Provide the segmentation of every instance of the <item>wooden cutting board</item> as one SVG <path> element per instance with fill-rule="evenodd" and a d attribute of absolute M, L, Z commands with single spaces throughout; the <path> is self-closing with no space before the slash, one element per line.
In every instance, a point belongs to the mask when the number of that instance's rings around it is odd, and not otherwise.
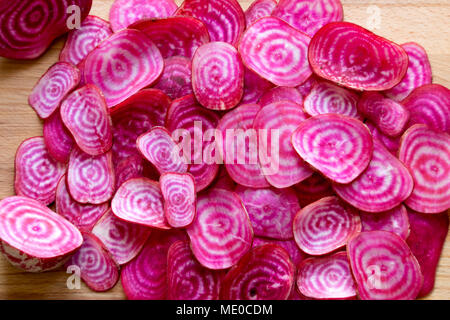
<path fill-rule="evenodd" d="M 426 48 L 433 68 L 434 82 L 450 87 L 450 0 L 343 0 L 345 20 L 357 23 L 373 31 L 398 43 L 416 41 Z M 18 146 L 25 138 L 42 135 L 42 123 L 27 103 L 27 97 L 35 83 L 50 65 L 57 61 L 59 52 L 64 40 L 60 38 L 45 55 L 35 61 L 14 61 L 0 58 L 0 199 L 13 195 L 14 155 Z M 94 293 L 83 284 L 79 290 L 69 290 L 66 285 L 68 275 L 63 271 L 52 272 L 41 274 L 29 274 L 13 268 L 0 256 L 0 299 L 125 299 L 120 283 L 107 293 Z M 448 237 L 437 273 L 435 290 L 427 299 L 450 299 L 450 237 Z M 109 10 L 113 0 L 94 0 L 91 14 L 107 19 Z M 240 2 L 245 10 L 251 1 L 244 0 Z"/>

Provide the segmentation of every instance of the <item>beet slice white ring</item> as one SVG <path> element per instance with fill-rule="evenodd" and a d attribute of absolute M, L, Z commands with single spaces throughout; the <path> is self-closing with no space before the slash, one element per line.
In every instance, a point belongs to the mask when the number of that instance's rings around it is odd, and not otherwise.
<path fill-rule="evenodd" d="M 294 148 L 303 159 L 330 179 L 338 183 L 349 183 L 356 179 L 368 166 L 372 157 L 373 151 L 373 139 L 367 127 L 360 121 L 350 117 L 334 114 L 326 114 L 312 117 L 301 123 L 292 135 L 292 144 Z"/>
<path fill-rule="evenodd" d="M 372 135 L 374 140 L 376 140 L 382 143 L 392 154 L 397 155 L 397 152 L 400 146 L 400 144 L 401 136 L 394 137 L 390 137 L 381 133 L 379 129 L 372 123 L 368 121 L 365 123 Z"/>
<path fill-rule="evenodd" d="M 314 72 L 321 77 L 347 87 L 360 90 L 376 91 L 389 89 L 398 84 L 404 76 L 408 67 L 408 55 L 402 47 L 367 30 L 355 24 L 347 22 L 333 22 L 322 27 L 314 36 L 309 47 L 309 61 Z"/>
<path fill-rule="evenodd" d="M 274 85 L 268 81 L 264 79 L 254 72 L 248 68 L 244 67 L 244 94 L 242 99 L 241 104 L 257 103 L 265 92 L 273 87 Z"/>
<path fill-rule="evenodd" d="M 130 179 L 142 177 L 144 176 L 144 159 L 139 155 L 133 155 L 120 161 L 115 167 L 116 185 L 116 190 L 125 182 Z"/>
<path fill-rule="evenodd" d="M 416 298 L 422 286 L 423 280 L 419 264 L 406 243 L 397 235 L 390 232 L 382 231 L 361 232 L 350 240 L 347 246 L 347 251 L 351 267 L 357 286 L 358 295 L 360 299 L 405 300 Z"/>
<path fill-rule="evenodd" d="M 325 197 L 334 196 L 335 194 L 332 188 L 331 182 L 323 177 L 320 173 L 315 172 L 311 177 L 294 186 L 299 202 L 301 207 L 304 207 Z"/>
<path fill-rule="evenodd" d="M 66 170 L 66 165 L 58 162 L 53 159 L 47 150 L 43 137 L 35 137 L 24 140 L 16 151 L 15 162 L 15 175 L 14 188 L 17 195 L 21 196 L 25 196 L 39 201 L 45 205 L 51 204 L 55 199 L 56 186 L 59 180 Z"/>
<path fill-rule="evenodd" d="M 169 96 L 173 100 L 180 98 L 187 95 L 193 94 L 192 83 L 192 67 L 190 58 L 179 56 L 173 56 L 175 57 L 170 57 L 164 60 L 165 65 L 163 73 L 161 77 L 158 81 L 153 87 L 161 90 Z"/>
<path fill-rule="evenodd" d="M 267 244 L 272 244 L 277 245 L 285 249 L 288 253 L 294 265 L 295 266 L 302 262 L 308 255 L 302 251 L 301 251 L 294 240 L 280 240 L 270 239 L 266 238 L 254 237 L 253 241 L 252 248 L 256 248 L 256 247 Z"/>
<path fill-rule="evenodd" d="M 427 126 L 418 124 L 408 129 L 402 137 L 399 153 L 399 160 L 402 161 L 409 170 L 414 180 L 414 187 L 410 197 L 404 202 L 407 206 L 416 211 L 424 213 L 439 213 L 445 211 L 450 208 L 450 135 L 445 133 L 428 129 Z"/>
<path fill-rule="evenodd" d="M 46 147 L 52 158 L 58 161 L 58 162 L 67 163 L 69 159 L 72 150 L 75 143 L 70 133 L 63 123 L 61 117 L 60 112 L 54 112 L 51 116 L 44 121 L 43 128 L 43 134 Z"/>
<path fill-rule="evenodd" d="M 295 241 L 302 251 L 312 255 L 323 255 L 331 252 L 346 245 L 349 239 L 361 231 L 361 222 L 358 213 L 352 208 L 344 203 L 336 197 L 326 197 L 301 209 L 294 218 L 293 229 Z"/>
<path fill-rule="evenodd" d="M 245 11 L 246 25 L 249 26 L 255 22 L 259 19 L 263 17 L 271 16 L 272 12 L 276 6 L 277 4 L 276 0 L 254 0 L 247 10 Z"/>
<path fill-rule="evenodd" d="M 408 217 L 408 213 L 406 209 L 403 205 L 400 205 L 395 208 L 387 211 L 378 213 L 374 213 L 360 212 L 360 217 L 362 225 L 362 232 L 369 231 L 376 231 L 381 230 L 390 232 L 394 233 L 398 235 L 403 239 L 407 239 L 410 232 L 410 226 Z"/>
<path fill-rule="evenodd" d="M 263 94 L 258 103 L 263 107 L 267 105 L 275 102 L 286 101 L 290 101 L 295 103 L 299 105 L 303 105 L 303 97 L 300 93 L 296 88 L 288 87 L 275 87 Z"/>
<path fill-rule="evenodd" d="M 293 28 L 285 22 L 275 17 L 265 17 L 260 19 L 248 28 L 242 37 L 239 45 L 239 49 L 243 62 L 247 67 L 255 72 L 262 77 L 279 86 L 295 87 L 303 83 L 312 74 L 307 57 L 307 51 L 311 38 Z"/>

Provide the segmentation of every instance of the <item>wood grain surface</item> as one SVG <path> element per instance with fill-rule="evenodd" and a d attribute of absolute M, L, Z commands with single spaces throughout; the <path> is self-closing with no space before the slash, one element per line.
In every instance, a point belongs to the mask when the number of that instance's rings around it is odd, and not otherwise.
<path fill-rule="evenodd" d="M 416 41 L 426 48 L 433 68 L 434 82 L 450 87 L 450 0 L 343 0 L 345 19 L 371 29 L 375 32 L 398 43 Z M 42 135 L 42 123 L 27 103 L 27 98 L 34 84 L 50 65 L 56 61 L 65 39 L 58 39 L 46 54 L 34 61 L 14 61 L 0 58 L 0 199 L 13 195 L 14 155 L 18 146 L 25 138 Z M 41 274 L 28 274 L 13 268 L 0 256 L 0 299 L 125 299 L 120 283 L 107 293 L 94 293 L 83 284 L 79 290 L 69 290 L 66 285 L 68 275 L 63 270 Z M 437 273 L 435 290 L 426 299 L 450 299 L 450 237 L 448 237 Z M 94 0 L 91 14 L 107 19 L 112 0 Z M 240 1 L 245 10 L 251 1 Z"/>

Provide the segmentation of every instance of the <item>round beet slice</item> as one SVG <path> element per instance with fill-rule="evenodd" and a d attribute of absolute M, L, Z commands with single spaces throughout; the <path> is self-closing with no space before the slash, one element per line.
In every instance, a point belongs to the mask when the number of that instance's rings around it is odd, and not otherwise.
<path fill-rule="evenodd" d="M 262 245 L 269 244 L 277 245 L 285 249 L 292 261 L 294 265 L 297 265 L 308 257 L 303 251 L 301 251 L 294 240 L 278 240 L 258 237 L 254 237 L 253 241 L 252 248 L 255 248 Z"/>
<path fill-rule="evenodd" d="M 407 239 L 410 232 L 410 225 L 406 208 L 402 204 L 393 209 L 383 212 L 373 214 L 375 213 L 360 212 L 360 217 L 362 225 L 362 231 L 375 231 L 382 230 L 394 233 L 398 235 L 403 239 Z"/>
<path fill-rule="evenodd" d="M 267 105 L 275 102 L 286 101 L 290 101 L 295 103 L 299 105 L 303 105 L 303 97 L 300 93 L 296 88 L 286 87 L 275 87 L 263 94 L 258 103 L 263 107 Z"/>
<path fill-rule="evenodd" d="M 61 117 L 60 112 L 56 111 L 49 118 L 45 119 L 43 126 L 43 133 L 45 144 L 49 153 L 53 159 L 57 160 L 58 162 L 67 163 L 74 145 L 74 141 L 70 133 L 63 123 Z"/>
<path fill-rule="evenodd" d="M 249 26 L 255 22 L 259 19 L 263 17 L 271 16 L 272 11 L 273 11 L 277 4 L 276 0 L 254 0 L 247 10 L 245 11 L 246 25 Z"/>
<path fill-rule="evenodd" d="M 192 85 L 191 81 L 192 75 L 192 67 L 190 58 L 179 56 L 174 56 L 176 57 L 171 57 L 164 60 L 165 67 L 162 76 L 154 86 L 154 88 L 159 89 L 166 93 L 170 98 L 174 100 L 193 93 Z"/>
<path fill-rule="evenodd" d="M 241 99 L 241 104 L 246 104 L 257 103 L 265 92 L 273 88 L 273 84 L 261 77 L 257 74 L 248 68 L 244 67 L 244 92 L 242 100 Z"/>

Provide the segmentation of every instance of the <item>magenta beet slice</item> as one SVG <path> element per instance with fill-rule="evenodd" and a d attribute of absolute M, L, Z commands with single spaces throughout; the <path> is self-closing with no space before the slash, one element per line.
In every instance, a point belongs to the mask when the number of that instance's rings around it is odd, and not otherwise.
<path fill-rule="evenodd" d="M 448 213 L 444 212 L 439 214 L 435 214 L 431 215 L 418 213 L 408 209 L 408 213 L 411 229 L 410 234 L 406 241 L 414 255 L 417 259 L 424 277 L 423 285 L 419 293 L 418 297 L 423 297 L 430 293 L 434 287 L 436 271 L 443 247 L 448 233 L 449 225 L 449 220 Z"/>
<path fill-rule="evenodd" d="M 328 23 L 343 20 L 343 8 L 341 2 L 337 0 L 280 0 L 278 4 L 272 13 L 272 15 L 285 21 L 298 30 L 312 37 L 319 29 Z"/>
<path fill-rule="evenodd" d="M 307 54 L 308 46 L 310 42 L 310 37 L 296 30 L 280 19 L 273 17 L 265 17 L 258 20 L 246 30 L 239 44 L 239 51 L 245 65 L 262 77 L 279 86 L 284 86 L 293 87 L 302 84 L 311 74 L 311 70 L 308 63 Z"/>
<path fill-rule="evenodd" d="M 69 191 L 74 200 L 81 203 L 98 204 L 104 203 L 112 198 L 115 188 L 115 177 L 112 159 L 112 153 L 110 152 L 97 156 L 91 156 L 76 148 L 72 152 L 69 162 L 67 177 L 67 183 Z"/>
<path fill-rule="evenodd" d="M 330 179 L 338 183 L 349 183 L 356 179 L 368 166 L 373 153 L 373 142 L 372 137 L 367 127 L 361 122 L 353 118 L 341 115 L 333 114 L 326 114 L 313 117 L 301 123 L 292 135 L 292 143 L 294 148 L 303 159 Z"/>
<path fill-rule="evenodd" d="M 258 113 L 253 124 L 253 128 L 257 131 L 259 136 L 266 130 L 267 134 L 265 138 L 259 140 L 259 159 L 262 171 L 269 183 L 276 188 L 284 188 L 289 187 L 306 179 L 311 176 L 313 172 L 301 158 L 296 153 L 293 147 L 289 142 L 292 134 L 301 123 L 305 121 L 306 117 L 300 105 L 287 101 L 283 101 L 270 104 L 261 109 Z"/>
<path fill-rule="evenodd" d="M 254 237 L 253 241 L 252 248 L 255 248 L 262 245 L 268 244 L 272 244 L 277 245 L 285 249 L 288 253 L 294 265 L 298 265 L 302 261 L 308 256 L 302 251 L 299 248 L 294 240 L 280 240 L 270 239 L 266 238 Z"/>
<path fill-rule="evenodd" d="M 333 186 L 335 191 L 341 198 L 355 207 L 361 210 L 369 212 L 383 212 L 394 208 L 398 206 L 410 196 L 414 186 L 414 181 L 408 169 L 394 156 L 377 141 L 374 144 L 373 156 L 369 165 L 365 171 L 357 178 L 352 182 L 348 184 L 334 184 Z"/>
<path fill-rule="evenodd" d="M 286 101 L 290 101 L 295 103 L 299 105 L 303 105 L 303 97 L 300 93 L 296 88 L 288 87 L 276 87 L 266 92 L 260 99 L 259 104 L 263 107 L 267 105 L 275 102 Z"/>
<path fill-rule="evenodd" d="M 151 233 L 151 229 L 141 225 L 124 221 L 117 218 L 110 209 L 97 223 L 91 232 L 100 239 L 112 256 L 115 261 L 120 265 L 126 264 L 128 262 L 138 255 Z"/>
<path fill-rule="evenodd" d="M 46 148 L 43 137 L 34 137 L 23 141 L 17 150 L 15 158 L 15 178 L 14 187 L 16 195 L 23 196 L 37 200 L 46 205 L 51 204 L 55 199 L 56 187 L 59 180 L 66 170 L 66 165 L 58 162 L 53 159 Z"/>
<path fill-rule="evenodd" d="M 15 59 L 33 59 L 42 55 L 56 38 L 66 33 L 73 22 L 73 12 L 68 7 L 77 5 L 79 18 L 82 22 L 88 15 L 92 5 L 92 0 L 73 0 L 69 1 L 49 0 L 23 0 L 21 1 L 1 1 L 0 6 L 0 56 Z"/>
<path fill-rule="evenodd" d="M 344 203 L 336 197 L 326 197 L 305 207 L 298 212 L 294 219 L 293 226 L 294 237 L 296 242 L 300 249 L 308 254 L 315 255 L 323 255 L 331 252 L 346 245 L 349 239 L 361 231 L 361 222 L 358 213 L 352 208 Z"/>
<path fill-rule="evenodd" d="M 115 168 L 116 184 L 116 190 L 125 182 L 130 179 L 142 177 L 144 176 L 144 160 L 141 156 L 137 155 L 132 155 L 120 161 Z"/>
<path fill-rule="evenodd" d="M 68 130 L 63 123 L 61 117 L 60 112 L 54 112 L 51 116 L 44 121 L 43 128 L 43 133 L 45 144 L 49 153 L 53 159 L 57 160 L 58 162 L 67 163 L 69 159 L 74 143 L 72 136 Z"/>
<path fill-rule="evenodd" d="M 26 197 L 18 196 L 8 197 L 0 201 L 0 239 L 2 243 L 0 250 L 8 260 L 16 267 L 29 272 L 41 272 L 50 270 L 56 268 L 64 263 L 67 259 L 82 243 L 82 236 L 76 227 L 38 201 Z"/>
<path fill-rule="evenodd" d="M 346 252 L 340 252 L 323 258 L 310 258 L 305 260 L 298 266 L 297 285 L 300 293 L 308 297 L 318 299 L 346 299 L 356 296 L 356 286 L 352 276 L 349 263 Z"/>
<path fill-rule="evenodd" d="M 199 103 L 206 108 L 214 110 L 227 110 L 235 107 L 241 101 L 244 90 L 244 67 L 237 51 L 235 47 L 225 42 L 213 42 L 203 45 L 197 49 L 192 61 L 192 85 L 194 93 Z"/>
<path fill-rule="evenodd" d="M 273 87 L 273 84 L 261 77 L 257 74 L 248 68 L 244 67 L 244 92 L 241 104 L 257 103 L 265 92 Z"/>
<path fill-rule="evenodd" d="M 394 233 L 398 235 L 403 239 L 407 239 L 410 232 L 410 225 L 406 208 L 402 204 L 393 209 L 383 212 L 378 213 L 374 213 L 360 212 L 360 217 L 362 225 L 362 231 L 375 231 L 382 230 Z"/>
<path fill-rule="evenodd" d="M 273 188 L 255 189 L 239 186 L 234 190 L 240 197 L 248 213 L 254 232 L 256 236 L 271 238 L 282 240 L 293 239 L 292 224 L 294 217 L 300 208 L 296 194 L 294 190 L 290 188 L 280 189 Z"/>
<path fill-rule="evenodd" d="M 432 83 L 432 72 L 430 63 L 425 49 L 418 44 L 413 42 L 409 42 L 401 45 L 408 55 L 409 59 L 408 69 L 405 76 L 400 83 L 391 89 L 385 92 L 386 96 L 396 101 L 400 101 L 404 99 L 416 88 Z"/>
<path fill-rule="evenodd" d="M 399 160 L 402 161 L 409 170 L 414 180 L 414 187 L 411 196 L 404 202 L 408 207 L 416 211 L 424 213 L 440 213 L 450 208 L 450 138 L 449 134 L 429 129 L 424 125 L 415 125 L 406 131 L 402 138 L 399 154 Z"/>
<path fill-rule="evenodd" d="M 373 139 L 378 141 L 382 143 L 392 154 L 397 155 L 397 152 L 400 146 L 400 144 L 401 136 L 393 137 L 388 136 L 383 134 L 374 124 L 369 121 L 365 123 L 366 125 L 369 129 L 373 137 Z"/>
<path fill-rule="evenodd" d="M 80 268 L 81 274 L 81 278 L 89 288 L 95 291 L 100 292 L 106 291 L 112 288 L 117 282 L 119 278 L 119 270 L 117 264 L 111 257 L 108 251 L 104 247 L 102 243 L 95 235 L 87 233 L 83 233 L 83 244 L 71 258 L 67 263 L 66 266 L 76 266 Z"/>
<path fill-rule="evenodd" d="M 202 265 L 210 269 L 226 269 L 236 264 L 239 260 L 251 247 L 253 232 L 251 224 L 247 213 L 240 199 L 235 193 L 220 189 L 212 189 L 205 193 L 199 195 L 197 199 L 197 216 L 193 223 L 187 229 L 191 242 L 191 247 L 196 258 Z"/>
<path fill-rule="evenodd" d="M 193 93 L 191 79 L 192 78 L 191 71 L 192 70 L 191 61 L 188 57 L 176 56 L 175 57 L 171 57 L 164 60 L 165 67 L 162 76 L 154 86 L 154 88 L 159 89 L 166 93 L 170 98 L 174 100 Z"/>
<path fill-rule="evenodd" d="M 267 244 L 255 248 L 248 252 L 236 265 L 231 268 L 223 279 L 221 291 L 221 298 L 225 300 L 286 300 L 289 296 L 294 283 L 295 272 L 295 268 L 287 252 L 280 246 L 271 244 Z"/>
<path fill-rule="evenodd" d="M 255 22 L 259 19 L 264 17 L 271 16 L 272 12 L 276 6 L 277 4 L 276 0 L 254 0 L 247 10 L 245 11 L 246 25 L 249 26 Z"/>
<path fill-rule="evenodd" d="M 96 16 L 88 15 L 81 25 L 79 29 L 75 29 L 70 32 L 63 48 L 60 53 L 59 60 L 71 63 L 77 65 L 88 56 L 87 55 L 96 48 L 98 44 L 113 34 L 109 22 L 102 19 Z"/>
<path fill-rule="evenodd" d="M 110 10 L 109 17 L 111 24 L 112 30 L 116 32 L 127 27 L 140 20 L 147 18 L 164 18 L 172 16 L 178 8 L 174 0 L 115 0 Z"/>
<path fill-rule="evenodd" d="M 235 181 L 231 178 L 226 169 L 224 166 L 220 166 L 220 167 L 219 171 L 215 180 L 211 186 L 211 188 L 215 188 L 224 189 L 230 191 L 234 191 L 236 185 Z"/>
<path fill-rule="evenodd" d="M 304 82 L 304 83 L 296 87 L 299 92 L 300 92 L 305 99 L 309 94 L 315 85 L 319 83 L 319 82 L 316 76 L 312 75 Z"/>
<path fill-rule="evenodd" d="M 311 41 L 309 48 L 309 61 L 314 72 L 321 77 L 332 81 L 344 86 L 355 89 L 373 91 L 390 89 L 401 81 L 405 74 L 408 67 L 408 55 L 402 47 L 363 28 L 355 24 L 347 22 L 334 22 L 326 25 L 317 32 Z M 351 60 L 347 57 L 356 57 Z"/>
<path fill-rule="evenodd" d="M 137 30 L 125 29 L 114 34 L 102 42 L 88 55 L 83 63 L 83 79 L 85 83 L 96 85 L 104 94 L 108 107 L 113 107 L 122 102 L 143 88 L 148 86 L 155 82 L 162 73 L 164 65 L 163 59 L 160 52 L 153 42 L 144 33 Z"/>
<path fill-rule="evenodd" d="M 86 85 L 70 94 L 63 102 L 60 109 L 61 119 L 72 135 L 78 147 L 86 153 L 93 156 L 100 155 L 110 150 L 112 146 L 112 125 L 104 97 L 97 87 L 93 85 Z"/>
<path fill-rule="evenodd" d="M 28 98 L 28 103 L 36 112 L 40 118 L 45 119 L 49 117 L 59 106 L 61 102 L 69 92 L 70 93 L 75 87 L 77 87 L 80 81 L 80 71 L 72 64 L 65 62 L 57 62 L 51 66 L 39 80 L 32 90 L 32 91 Z"/>
<path fill-rule="evenodd" d="M 419 264 L 406 243 L 397 235 L 393 233 L 384 231 L 372 231 L 360 233 L 350 240 L 347 247 L 348 256 L 356 284 L 359 298 L 365 300 L 407 300 L 416 298 L 422 286 L 423 280 Z"/>
<path fill-rule="evenodd" d="M 297 194 L 298 199 L 301 207 L 303 207 L 319 200 L 325 197 L 331 196 L 335 195 L 330 181 L 324 178 L 323 176 L 316 172 L 309 178 L 295 185 L 294 188 Z"/>

